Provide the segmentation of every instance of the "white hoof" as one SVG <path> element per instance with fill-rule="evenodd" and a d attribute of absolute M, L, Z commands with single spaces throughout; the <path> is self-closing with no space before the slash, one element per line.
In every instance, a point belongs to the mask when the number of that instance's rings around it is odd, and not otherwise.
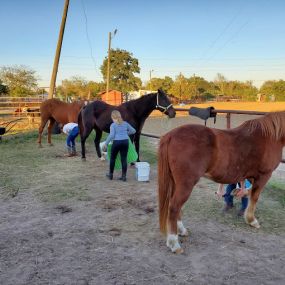
<path fill-rule="evenodd" d="M 250 221 L 249 225 L 258 229 L 260 228 L 260 225 L 256 218 L 251 222 Z"/>
<path fill-rule="evenodd" d="M 182 222 L 183 221 L 179 221 L 177 222 L 178 234 L 181 236 L 188 236 L 189 234 L 187 230 L 184 226 Z"/>
<path fill-rule="evenodd" d="M 183 251 L 178 241 L 178 235 L 170 234 L 167 237 L 167 247 L 169 247 L 173 253 L 175 253 L 179 254 L 183 252 Z"/>
<path fill-rule="evenodd" d="M 101 156 L 100 160 L 103 161 L 107 160 L 104 158 L 106 157 Z"/>

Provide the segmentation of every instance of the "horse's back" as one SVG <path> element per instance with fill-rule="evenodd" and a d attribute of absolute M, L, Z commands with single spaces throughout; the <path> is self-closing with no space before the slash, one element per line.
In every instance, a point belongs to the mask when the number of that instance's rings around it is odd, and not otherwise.
<path fill-rule="evenodd" d="M 200 125 L 184 125 L 173 130 L 163 136 L 160 143 L 160 147 L 167 143 L 167 152 L 170 166 L 177 170 L 178 169 L 183 173 L 188 171 L 192 171 L 205 172 L 210 166 L 214 158 L 216 146 L 216 140 L 215 135 L 210 128 Z"/>

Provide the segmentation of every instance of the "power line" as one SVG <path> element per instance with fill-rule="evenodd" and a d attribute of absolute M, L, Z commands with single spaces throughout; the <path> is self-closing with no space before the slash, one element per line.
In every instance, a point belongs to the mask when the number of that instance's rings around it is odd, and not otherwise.
<path fill-rule="evenodd" d="M 100 73 L 97 70 L 96 63 L 93 55 L 93 51 L 91 41 L 89 36 L 88 27 L 88 21 L 85 7 L 84 2 L 85 1 L 81 0 L 81 2 L 83 10 L 85 21 L 85 29 L 87 40 L 89 46 L 90 52 L 90 56 L 94 65 L 94 68 L 95 72 Z"/>

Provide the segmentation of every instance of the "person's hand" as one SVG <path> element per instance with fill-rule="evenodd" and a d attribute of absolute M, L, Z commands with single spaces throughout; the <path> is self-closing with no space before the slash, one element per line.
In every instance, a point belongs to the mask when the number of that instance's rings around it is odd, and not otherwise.
<path fill-rule="evenodd" d="M 107 151 L 107 144 L 105 142 L 102 147 L 102 151 L 105 152 Z"/>
<path fill-rule="evenodd" d="M 248 195 L 248 190 L 244 189 L 240 189 L 240 190 L 236 192 L 236 197 L 241 198 L 242 198 L 247 195 Z"/>

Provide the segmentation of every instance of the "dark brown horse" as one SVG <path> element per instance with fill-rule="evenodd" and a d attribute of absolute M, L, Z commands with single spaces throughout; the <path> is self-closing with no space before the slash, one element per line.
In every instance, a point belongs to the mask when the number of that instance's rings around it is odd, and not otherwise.
<path fill-rule="evenodd" d="M 142 129 L 146 118 L 150 115 L 153 110 L 157 109 L 167 115 L 171 118 L 175 117 L 176 114 L 168 97 L 162 90 L 158 90 L 158 92 L 143 96 L 138 99 L 129 101 L 117 106 L 110 105 L 101 101 L 94 101 L 81 110 L 78 120 L 80 130 L 82 153 L 82 158 L 85 159 L 85 141 L 93 129 L 95 130 L 96 134 L 94 142 L 98 157 L 101 157 L 101 153 L 99 145 L 102 136 L 102 132 L 109 132 L 112 121 L 111 116 L 111 112 L 116 109 L 120 111 L 122 118 L 133 126 L 136 130 L 136 134 L 131 138 L 135 144 L 136 150 L 139 156 L 139 142 Z"/>
<path fill-rule="evenodd" d="M 39 128 L 39 132 L 38 141 L 40 147 L 41 145 L 41 138 L 43 130 L 49 120 L 48 133 L 48 142 L 51 146 L 51 131 L 55 122 L 63 125 L 70 122 L 74 122 L 77 123 L 79 113 L 81 108 L 85 105 L 85 101 L 82 100 L 71 103 L 66 103 L 54 98 L 53 99 L 49 99 L 43 102 L 40 107 L 41 124 Z"/>
<path fill-rule="evenodd" d="M 213 129 L 199 125 L 185 125 L 171 131 L 161 138 L 159 150 L 158 175 L 159 216 L 161 233 L 167 234 L 167 246 L 174 252 L 182 252 L 178 239 L 178 234 L 185 236 L 187 232 L 183 225 L 181 218 L 181 208 L 189 197 L 195 184 L 204 176 L 218 183 L 236 183 L 245 179 L 251 179 L 253 185 L 250 196 L 250 201 L 244 216 L 246 222 L 256 228 L 260 226 L 254 214 L 259 196 L 265 185 L 282 159 L 282 149 L 285 145 L 285 111 L 268 114 L 261 118 L 247 121 L 237 128 L 229 130 Z"/>

